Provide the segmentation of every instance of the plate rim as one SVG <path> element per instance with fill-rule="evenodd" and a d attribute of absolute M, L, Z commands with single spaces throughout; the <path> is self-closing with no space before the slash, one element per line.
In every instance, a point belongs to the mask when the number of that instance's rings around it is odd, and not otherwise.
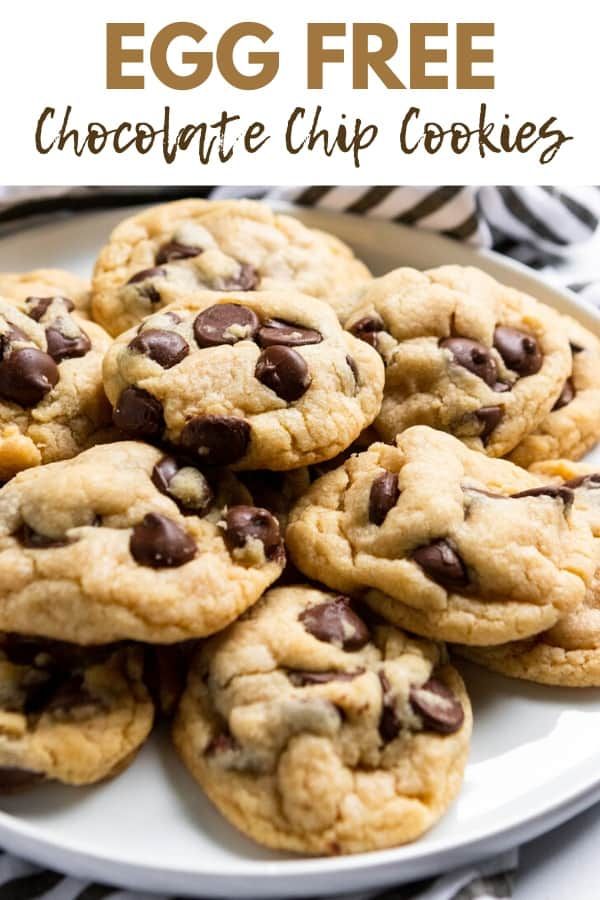
<path fill-rule="evenodd" d="M 235 874 L 225 871 L 223 866 L 195 868 L 168 863 L 155 866 L 100 851 L 92 852 L 47 835 L 48 826 L 30 824 L 14 814 L 0 810 L 0 841 L 10 851 L 45 865 L 55 866 L 80 877 L 105 880 L 107 864 L 116 870 L 109 875 L 111 883 L 133 889 L 174 891 L 178 893 L 200 896 L 197 878 L 206 879 L 202 889 L 214 896 L 229 896 L 235 883 L 238 896 L 274 896 L 284 891 L 288 896 L 307 896 L 311 893 L 348 891 L 348 885 L 327 883 L 337 875 L 354 875 L 353 891 L 395 880 L 397 884 L 498 853 L 550 830 L 600 800 L 600 774 L 594 779 L 572 780 L 572 786 L 565 785 L 556 800 L 533 813 L 506 822 L 474 839 L 457 837 L 445 838 L 443 846 L 423 848 L 419 841 L 402 846 L 338 857 L 295 857 L 291 859 L 250 861 L 241 858 L 237 861 Z M 548 282 L 524 264 L 487 249 L 478 248 L 453 240 L 437 233 L 421 230 L 423 237 L 438 255 L 466 257 L 497 277 L 499 272 L 522 290 L 534 291 L 536 286 L 600 336 L 600 313 L 568 289 Z M 419 229 L 390 221 L 277 202 L 271 205 L 277 210 L 291 214 L 310 225 L 338 233 L 342 224 L 346 233 L 365 221 L 396 236 Z M 82 228 L 90 219 L 116 217 L 123 218 L 148 206 L 141 204 L 128 208 L 102 210 L 76 215 L 72 219 L 37 223 L 16 233 L 0 235 L 0 244 L 21 239 L 31 232 L 41 232 L 77 222 Z M 288 879 L 303 876 L 300 895 Z M 393 871 L 403 866 L 407 871 Z"/>

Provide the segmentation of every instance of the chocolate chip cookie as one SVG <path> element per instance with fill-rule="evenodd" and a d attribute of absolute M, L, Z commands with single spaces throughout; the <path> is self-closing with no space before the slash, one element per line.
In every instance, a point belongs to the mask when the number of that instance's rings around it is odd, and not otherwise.
<path fill-rule="evenodd" d="M 184 299 L 197 290 L 244 291 L 292 288 L 329 302 L 341 318 L 349 314 L 357 289 L 371 276 L 366 267 L 356 259 L 348 247 L 332 235 L 309 229 L 292 217 L 275 213 L 266 205 L 252 201 L 213 201 L 187 199 L 152 208 L 124 221 L 115 229 L 97 261 L 93 281 L 93 317 L 115 336 L 135 325 L 167 304 Z"/>
<path fill-rule="evenodd" d="M 471 729 L 471 707 L 460 676 L 447 662 L 443 648 L 383 624 L 367 624 L 349 598 L 306 587 L 272 589 L 247 615 L 203 647 L 194 664 L 175 724 L 174 741 L 187 767 L 225 817 L 248 836 L 267 846 L 304 853 L 331 854 L 359 852 L 401 844 L 416 839 L 442 816 L 458 791 L 464 771 Z"/>
<path fill-rule="evenodd" d="M 113 423 L 131 437 L 153 441 L 169 441 L 207 465 L 231 465 L 240 469 L 293 469 L 333 457 L 351 443 L 378 413 L 383 387 L 383 365 L 376 351 L 343 330 L 330 307 L 306 296 L 287 292 L 228 293 L 200 292 L 185 303 L 178 303 L 144 320 L 141 325 L 117 338 L 104 360 L 104 387 L 114 410 Z"/>
<path fill-rule="evenodd" d="M 364 290 L 361 304 L 345 325 L 351 332 L 378 350 L 386 366 L 386 380 L 383 404 L 374 425 L 384 440 L 391 441 L 409 426 L 423 424 L 450 432 L 470 446 L 492 456 L 505 456 L 529 433 L 536 429 L 556 404 L 571 370 L 571 350 L 558 314 L 528 296 L 499 283 L 474 267 L 446 266 L 423 273 L 404 267 L 371 282 Z"/>
<path fill-rule="evenodd" d="M 540 479 L 507 461 L 490 459 L 443 432 L 417 425 L 397 437 L 397 446 L 377 444 L 316 481 L 292 510 L 286 534 L 287 545 L 294 563 L 302 572 L 344 592 L 363 592 L 367 602 L 388 620 L 415 632 L 439 639 L 479 645 L 496 644 L 544 631 L 582 602 L 596 566 L 594 540 L 588 523 L 572 502 L 572 490 L 555 486 L 540 487 Z"/>
<path fill-rule="evenodd" d="M 490 669 L 511 676 L 545 684 L 578 687 L 600 686 L 600 474 L 591 466 L 558 460 L 536 466 L 541 482 L 572 491 L 575 504 L 587 518 L 596 540 L 597 568 L 591 585 L 582 604 L 559 620 L 552 628 L 527 640 L 515 641 L 495 647 L 456 647 L 458 653 Z"/>
<path fill-rule="evenodd" d="M 61 297 L 71 302 L 78 315 L 84 318 L 89 318 L 90 310 L 91 290 L 89 281 L 71 273 L 60 269 L 38 269 L 27 272 L 15 273 L 0 272 L 0 297 L 16 301 L 21 305 L 30 298 L 44 299 L 57 297 Z"/>
<path fill-rule="evenodd" d="M 562 390 L 551 411 L 535 430 L 524 438 L 508 457 L 517 464 L 528 467 L 537 461 L 561 458 L 580 459 L 600 438 L 600 341 L 589 331 L 570 317 L 562 316 L 561 321 L 569 341 L 572 358 L 571 371 L 564 383 Z"/>
<path fill-rule="evenodd" d="M 97 648 L 83 648 L 61 642 L 38 640 L 9 634 L 0 636 L 0 792 L 12 792 L 28 788 L 45 780 L 54 780 L 73 785 L 90 784 L 117 774 L 128 765 L 150 732 L 154 713 L 153 706 L 143 681 L 143 652 L 141 647 L 123 644 Z"/>
<path fill-rule="evenodd" d="M 105 396 L 102 381 L 102 359 L 111 342 L 107 334 L 97 324 L 81 319 L 73 310 L 72 302 L 62 297 L 31 297 L 22 302 L 22 312 L 9 301 L 0 298 L 0 480 L 4 481 L 22 469 L 71 457 L 87 446 L 96 432 L 110 423 L 110 407 Z"/>
<path fill-rule="evenodd" d="M 0 490 L 0 626 L 1 630 L 91 644 L 130 639 L 166 644 L 210 634 L 224 627 L 254 602 L 279 575 L 286 561 L 277 521 L 271 513 L 253 505 L 249 494 L 231 474 L 215 470 L 205 473 L 187 460 L 164 455 L 162 451 L 141 443 L 123 442 L 92 447 L 74 459 L 22 472 Z"/>

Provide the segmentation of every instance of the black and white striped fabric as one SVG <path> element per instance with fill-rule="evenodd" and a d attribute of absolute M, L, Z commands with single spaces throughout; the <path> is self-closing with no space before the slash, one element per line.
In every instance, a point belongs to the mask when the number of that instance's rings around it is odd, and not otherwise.
<path fill-rule="evenodd" d="M 157 202 L 193 195 L 220 198 L 247 196 L 290 201 L 297 204 L 387 219 L 439 232 L 478 247 L 493 248 L 534 267 L 553 283 L 569 287 L 600 309 L 600 189 L 593 187 L 428 186 L 364 187 L 337 186 L 263 187 L 146 187 L 134 188 L 106 187 L 0 188 L 0 236 L 53 218 L 74 215 L 82 211 Z M 488 900 L 512 897 L 512 872 L 518 867 L 517 849 L 490 860 L 435 878 L 373 894 L 364 894 L 352 900 Z M 105 885 L 88 883 L 37 867 L 0 851 L 0 900 L 144 900 L 151 895 L 127 892 Z"/>
<path fill-rule="evenodd" d="M 337 900 L 494 900 L 512 897 L 512 873 L 516 866 L 516 855 L 514 851 L 489 861 L 435 878 L 396 887 L 383 893 L 352 895 Z M 5 853 L 0 853 L 0 899 L 5 900 L 179 900 L 179 898 L 168 898 L 164 895 L 125 891 L 102 884 L 87 882 L 46 869 L 40 869 L 29 863 Z"/>

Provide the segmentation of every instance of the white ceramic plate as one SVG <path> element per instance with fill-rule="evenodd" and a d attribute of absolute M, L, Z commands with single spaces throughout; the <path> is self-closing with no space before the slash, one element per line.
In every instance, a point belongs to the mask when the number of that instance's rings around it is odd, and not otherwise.
<path fill-rule="evenodd" d="M 497 677 L 464 665 L 464 671 L 474 706 L 475 728 L 471 755 L 461 796 L 441 823 L 421 840 L 406 847 L 342 858 L 306 859 L 267 851 L 241 837 L 213 810 L 173 754 L 166 735 L 155 735 L 123 776 L 97 788 L 78 790 L 51 785 L 0 802 L 0 845 L 32 860 L 80 876 L 143 890 L 214 897 L 289 897 L 354 891 L 408 881 L 490 855 L 544 832 L 600 798 L 600 690 L 549 689 Z M 528 271 L 493 254 L 482 254 L 433 235 L 392 224 L 313 211 L 296 211 L 308 224 L 334 231 L 349 242 L 378 275 L 401 264 L 427 267 L 452 262 L 476 265 L 581 320 L 600 335 L 600 317 L 584 308 L 573 295 L 549 288 Z M 60 266 L 85 274 L 108 233 L 127 211 L 108 212 L 81 217 L 25 232 L 0 240 L 0 270 L 16 270 L 44 266 Z"/>

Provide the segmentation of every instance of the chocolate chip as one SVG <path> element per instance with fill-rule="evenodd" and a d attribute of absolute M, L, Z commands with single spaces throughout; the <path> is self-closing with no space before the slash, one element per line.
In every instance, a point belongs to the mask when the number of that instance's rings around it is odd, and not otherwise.
<path fill-rule="evenodd" d="M 377 334 L 385 329 L 385 325 L 382 319 L 378 315 L 374 314 L 363 317 L 358 321 L 349 329 L 354 336 L 376 348 L 377 346 Z"/>
<path fill-rule="evenodd" d="M 223 290 L 228 291 L 252 291 L 259 285 L 259 275 L 257 271 L 252 265 L 244 263 L 240 267 L 239 271 L 237 275 L 226 279 L 223 284 Z"/>
<path fill-rule="evenodd" d="M 150 328 L 142 331 L 129 343 L 128 348 L 133 351 L 147 356 L 165 369 L 169 369 L 182 361 L 189 352 L 189 346 L 186 340 L 176 332 L 167 330 Z"/>
<path fill-rule="evenodd" d="M 178 461 L 173 457 L 169 456 L 164 456 L 153 468 L 151 478 L 153 483 L 158 490 L 167 495 L 170 482 L 179 469 Z"/>
<path fill-rule="evenodd" d="M 583 486 L 600 486 L 600 473 L 593 473 L 591 474 L 579 476 L 564 482 L 563 487 L 567 487 L 572 489 L 576 489 Z"/>
<path fill-rule="evenodd" d="M 31 549 L 43 549 L 67 546 L 71 542 L 65 538 L 55 538 L 44 535 L 34 530 L 28 525 L 24 523 L 15 535 L 15 536 L 24 547 Z"/>
<path fill-rule="evenodd" d="M 383 671 L 378 674 L 382 690 L 382 707 L 378 727 L 379 733 L 384 743 L 388 743 L 394 740 L 399 734 L 401 727 L 400 722 L 397 716 L 391 692 L 391 686 L 387 677 Z"/>
<path fill-rule="evenodd" d="M 91 343 L 87 335 L 81 330 L 77 336 L 73 337 L 64 335 L 57 327 L 51 326 L 46 329 L 47 352 L 54 360 L 57 363 L 69 358 L 77 358 L 85 356 L 91 348 Z"/>
<path fill-rule="evenodd" d="M 244 456 L 247 450 L 250 439 L 251 427 L 245 420 L 237 417 L 217 416 L 210 415 L 196 417 L 188 421 L 181 433 L 180 440 L 183 447 L 188 450 L 193 451 L 201 457 L 202 461 L 210 465 L 218 465 L 225 466 L 236 462 Z"/>
<path fill-rule="evenodd" d="M 56 300 L 60 300 L 65 308 L 67 312 L 72 312 L 75 307 L 73 302 L 69 299 L 61 296 L 40 298 L 31 296 L 26 298 L 26 303 L 28 308 L 27 313 L 30 318 L 39 321 L 47 311 L 51 304 Z"/>
<path fill-rule="evenodd" d="M 248 307 L 232 303 L 216 304 L 199 313 L 194 322 L 194 333 L 197 344 L 201 348 L 213 347 L 225 344 L 232 345 L 241 340 L 247 339 L 252 340 L 258 331 L 260 323 L 256 313 Z"/>
<path fill-rule="evenodd" d="M 319 671 L 289 670 L 288 677 L 291 683 L 295 686 L 320 685 L 334 681 L 349 682 L 364 673 L 364 669 L 358 669 L 351 672 L 329 671 Z"/>
<path fill-rule="evenodd" d="M 213 492 L 205 477 L 197 468 L 187 464 L 180 465 L 174 457 L 164 456 L 153 468 L 151 478 L 153 483 L 158 490 L 167 495 L 177 504 L 184 513 L 201 516 L 205 515 L 211 505 L 214 498 Z M 172 480 L 182 468 L 188 468 L 195 476 L 194 489 L 191 494 L 182 496 L 170 487 Z"/>
<path fill-rule="evenodd" d="M 517 493 L 511 494 L 510 497 L 516 499 L 531 497 L 548 497 L 552 499 L 560 499 L 567 509 L 572 505 L 574 498 L 573 493 L 569 486 L 561 485 L 548 485 L 528 489 Z"/>
<path fill-rule="evenodd" d="M 136 387 L 128 387 L 122 391 L 112 415 L 114 425 L 131 436 L 140 439 L 146 438 L 150 439 L 160 437 L 165 427 L 163 412 L 160 401 L 144 390 Z"/>
<path fill-rule="evenodd" d="M 522 377 L 533 375 L 539 371 L 543 362 L 543 357 L 536 338 L 520 330 L 505 326 L 496 326 L 494 333 L 494 346 L 499 353 L 508 369 L 516 372 Z"/>
<path fill-rule="evenodd" d="M 370 635 L 368 627 L 358 615 L 352 609 L 350 599 L 344 596 L 339 596 L 332 600 L 324 602 L 311 607 L 300 614 L 299 619 L 307 631 L 318 640 L 339 645 L 345 650 L 351 651 L 358 650 L 365 646 L 370 640 Z"/>
<path fill-rule="evenodd" d="M 306 361 L 296 350 L 286 346 L 274 345 L 261 352 L 255 368 L 255 376 L 258 380 L 282 399 L 288 402 L 296 401 L 306 392 L 312 381 Z"/>
<path fill-rule="evenodd" d="M 440 341 L 440 347 L 449 350 L 457 364 L 483 380 L 491 388 L 497 381 L 497 368 L 495 360 L 486 346 L 476 341 L 462 337 L 454 337 Z"/>
<path fill-rule="evenodd" d="M 140 565 L 148 566 L 153 568 L 178 567 L 188 562 L 194 558 L 196 551 L 196 544 L 189 534 L 171 519 L 163 515 L 154 513 L 148 513 L 141 522 L 134 526 L 130 540 L 130 553 Z"/>
<path fill-rule="evenodd" d="M 59 371 L 56 364 L 50 355 L 36 348 L 22 348 L 14 351 L 0 362 L 0 396 L 4 399 L 15 403 L 24 408 L 31 408 L 40 403 L 43 399 L 59 381 Z"/>
<path fill-rule="evenodd" d="M 267 510 L 257 507 L 245 505 L 238 505 L 229 508 L 225 517 L 224 541 L 230 551 L 245 547 L 249 540 L 259 540 L 263 544 L 265 556 L 269 559 L 282 555 L 282 544 L 278 520 Z"/>
<path fill-rule="evenodd" d="M 499 406 L 489 406 L 478 409 L 474 414 L 478 421 L 483 425 L 479 436 L 485 445 L 492 433 L 503 417 L 503 407 Z"/>
<path fill-rule="evenodd" d="M 582 352 L 585 348 L 579 345 L 574 342 L 570 341 L 569 343 L 572 354 L 575 355 Z"/>
<path fill-rule="evenodd" d="M 388 471 L 384 471 L 375 478 L 372 484 L 369 497 L 369 521 L 374 524 L 379 526 L 383 523 L 388 513 L 395 505 L 398 499 L 400 492 L 398 486 L 398 475 Z"/>
<path fill-rule="evenodd" d="M 31 342 L 31 339 L 20 329 L 18 327 L 7 321 L 7 325 L 9 326 L 9 330 L 1 334 L 0 335 L 0 360 L 4 359 L 5 356 L 8 355 L 12 348 L 12 345 L 16 342 Z"/>
<path fill-rule="evenodd" d="M 165 243 L 160 247 L 156 255 L 156 263 L 159 266 L 175 261 L 199 256 L 203 251 L 201 247 L 185 244 L 174 240 Z"/>
<path fill-rule="evenodd" d="M 460 557 L 454 544 L 449 539 L 438 539 L 415 550 L 412 555 L 412 559 L 422 568 L 427 577 L 449 590 L 458 590 L 466 587 L 469 582 L 468 576 L 464 562 Z"/>
<path fill-rule="evenodd" d="M 552 408 L 552 412 L 558 410 L 566 406 L 574 400 L 576 392 L 572 378 L 567 378 L 564 384 L 560 394 Z"/>
<path fill-rule="evenodd" d="M 420 687 L 412 686 L 410 690 L 409 699 L 414 712 L 421 716 L 425 728 L 444 734 L 450 734 L 460 730 L 464 720 L 464 711 L 462 705 L 449 688 L 435 678 L 431 678 Z"/>
<path fill-rule="evenodd" d="M 155 278 L 165 277 L 167 273 L 165 269 L 160 267 L 152 267 L 136 272 L 127 282 L 127 284 L 134 284 Z"/>
<path fill-rule="evenodd" d="M 356 362 L 350 355 L 346 355 L 346 362 L 350 369 L 352 373 L 356 387 L 360 386 L 359 371 Z"/>
<path fill-rule="evenodd" d="M 42 773 L 16 767 L 6 767 L 0 767 L 0 793 L 8 793 L 19 792 L 35 785 L 45 780 L 46 776 Z"/>
<path fill-rule="evenodd" d="M 280 345 L 293 347 L 309 345 L 320 343 L 323 339 L 321 334 L 317 331 L 277 319 L 268 319 L 259 330 L 257 336 L 257 342 L 262 349 L 275 345 Z"/>

